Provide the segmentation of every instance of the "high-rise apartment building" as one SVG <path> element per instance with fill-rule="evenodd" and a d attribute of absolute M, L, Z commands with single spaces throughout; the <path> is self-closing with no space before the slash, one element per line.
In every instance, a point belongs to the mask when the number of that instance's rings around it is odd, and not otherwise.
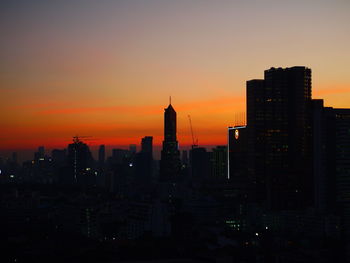
<path fill-rule="evenodd" d="M 311 69 L 304 67 L 293 67 L 289 68 L 272 68 L 265 71 L 263 80 L 253 80 L 247 81 L 247 130 L 248 152 L 248 168 L 250 176 L 256 187 L 256 199 L 265 200 L 269 208 L 276 209 L 282 209 L 297 208 L 312 203 L 313 198 L 311 152 L 311 116 L 310 112 L 311 96 Z"/>

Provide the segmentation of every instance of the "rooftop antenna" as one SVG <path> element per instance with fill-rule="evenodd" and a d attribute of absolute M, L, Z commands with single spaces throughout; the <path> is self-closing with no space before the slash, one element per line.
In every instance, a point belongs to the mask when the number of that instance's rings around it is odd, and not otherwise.
<path fill-rule="evenodd" d="M 169 103 L 171 106 L 171 96 L 169 96 Z"/>

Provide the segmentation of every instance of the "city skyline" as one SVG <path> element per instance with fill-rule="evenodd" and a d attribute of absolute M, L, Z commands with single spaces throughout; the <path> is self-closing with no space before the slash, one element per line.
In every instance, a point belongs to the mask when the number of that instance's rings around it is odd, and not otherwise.
<path fill-rule="evenodd" d="M 320 1 L 317 6 L 310 2 L 300 1 L 287 2 L 267 1 L 260 3 L 253 1 L 236 2 L 224 1 L 215 4 L 208 1 L 197 1 L 169 3 L 153 0 L 146 3 L 136 1 L 104 2 L 97 3 L 76 1 L 72 3 L 65 1 L 47 4 L 43 1 L 19 2 L 15 3 L 1 2 L 1 30 L 6 37 L 0 45 L 2 57 L 1 67 L 1 98 L 0 103 L 2 130 L 0 138 L 1 150 L 34 149 L 43 144 L 48 149 L 65 147 L 75 135 L 92 135 L 96 140 L 93 144 L 124 146 L 136 143 L 146 135 L 154 136 L 154 146 L 160 146 L 162 139 L 162 108 L 170 94 L 178 113 L 178 140 L 181 146 L 193 144 L 187 115 L 191 115 L 194 131 L 200 145 L 217 145 L 226 143 L 226 127 L 234 125 L 235 114 L 245 112 L 245 80 L 262 77 L 261 70 L 272 67 L 289 67 L 303 65 L 313 69 L 312 98 L 325 98 L 325 105 L 339 108 L 348 107 L 350 89 L 349 54 L 348 50 L 349 38 L 349 3 L 345 1 Z"/>
<path fill-rule="evenodd" d="M 190 150 L 179 147 L 177 132 L 177 112 L 170 99 L 163 115 L 163 144 L 160 161 L 154 158 L 153 136 L 143 136 L 139 142 L 142 148 L 137 150 L 137 144 L 130 144 L 128 149 L 114 148 L 111 156 L 101 144 L 98 150 L 98 159 L 93 157 L 91 149 L 87 143 L 91 136 L 75 136 L 66 149 L 45 150 L 45 146 L 39 146 L 31 158 L 21 163 L 15 151 L 10 159 L 0 156 L 1 218 L 2 243 L 4 248 L 3 258 L 16 262 L 29 258 L 33 259 L 76 262 L 87 261 L 96 262 L 125 262 L 136 259 L 140 262 L 172 262 L 234 262 L 349 262 L 350 214 L 349 190 L 350 168 L 350 108 L 325 107 L 323 99 L 312 99 L 312 70 L 304 65 L 287 68 L 274 68 L 264 69 L 264 79 L 250 79 L 246 81 L 246 96 L 247 112 L 246 125 L 242 126 L 242 116 L 238 115 L 239 126 L 227 127 L 227 144 L 207 149 L 196 143 L 196 137 L 192 134 L 193 144 Z"/>

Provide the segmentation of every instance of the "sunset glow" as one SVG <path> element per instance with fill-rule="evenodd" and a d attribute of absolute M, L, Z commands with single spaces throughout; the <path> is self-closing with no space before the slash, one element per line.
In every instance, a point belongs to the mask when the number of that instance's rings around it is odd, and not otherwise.
<path fill-rule="evenodd" d="M 261 71 L 273 67 L 307 66 L 312 69 L 313 97 L 325 99 L 325 105 L 335 107 L 349 107 L 350 97 L 350 2 L 338 0 L 332 1 L 322 1 L 315 7 L 312 1 L 224 1 L 163 1 L 159 0 L 141 1 L 37 1 L 5 1 L 1 3 L 0 26 L 2 39 L 0 43 L 0 123 L 0 150 L 28 149 L 43 145 L 48 148 L 65 148 L 75 134 L 92 136 L 91 145 L 117 145 L 139 144 L 141 137 L 148 135 L 153 136 L 155 145 L 160 145 L 163 138 L 163 113 L 170 95 L 178 116 L 178 139 L 181 145 L 192 144 L 188 115 L 191 115 L 195 135 L 201 145 L 217 145 L 226 143 L 226 127 L 235 125 L 235 115 L 245 111 L 245 81 L 262 76 Z"/>

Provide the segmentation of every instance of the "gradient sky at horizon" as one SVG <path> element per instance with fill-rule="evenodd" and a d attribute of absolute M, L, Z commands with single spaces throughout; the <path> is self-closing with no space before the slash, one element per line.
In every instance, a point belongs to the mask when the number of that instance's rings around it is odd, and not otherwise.
<path fill-rule="evenodd" d="M 155 144 L 161 145 L 163 133 L 163 112 L 171 94 L 173 104 L 178 114 L 178 140 L 183 145 L 192 143 L 187 115 L 191 115 L 194 130 L 200 144 L 224 144 L 226 140 L 226 127 L 235 125 L 235 115 L 245 111 L 245 82 L 250 79 L 263 77 L 263 71 L 271 67 L 286 67 L 302 65 L 312 68 L 313 98 L 324 98 L 326 106 L 341 107 L 350 107 L 350 0 L 295 0 L 291 1 L 269 0 L 216 1 L 202 0 L 126 0 L 122 1 L 100 0 L 62 0 L 58 1 L 2 0 L 0 4 L 0 106 L 1 116 L 0 149 L 13 149 L 34 148 L 40 145 L 48 147 L 64 147 L 70 142 L 73 135 L 90 135 L 96 138 L 96 144 L 126 145 L 132 143 L 139 144 L 142 136 L 153 135 Z"/>

